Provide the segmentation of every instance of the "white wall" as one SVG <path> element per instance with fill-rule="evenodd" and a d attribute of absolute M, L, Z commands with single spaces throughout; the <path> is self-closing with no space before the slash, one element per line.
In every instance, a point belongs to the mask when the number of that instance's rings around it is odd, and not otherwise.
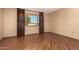
<path fill-rule="evenodd" d="M 51 23 L 50 26 L 51 24 L 50 31 L 52 32 L 63 35 L 74 38 L 79 39 L 79 8 L 72 8 L 74 9 L 70 8 L 71 9 L 67 8 L 69 9 L 63 9 L 50 14 L 50 20 L 51 18 L 50 23 Z"/>
<path fill-rule="evenodd" d="M 2 38 L 2 9 L 0 9 L 0 41 Z"/>
<path fill-rule="evenodd" d="M 3 10 L 3 37 L 5 37 L 16 36 L 17 30 L 17 15 L 16 17 L 17 13 L 17 10 L 14 8 L 6 8 L 4 9 Z"/>

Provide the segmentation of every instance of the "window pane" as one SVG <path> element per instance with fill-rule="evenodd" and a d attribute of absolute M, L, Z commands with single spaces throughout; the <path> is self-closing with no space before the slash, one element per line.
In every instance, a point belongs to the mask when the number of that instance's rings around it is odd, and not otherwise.
<path fill-rule="evenodd" d="M 31 22 L 29 23 L 34 23 L 32 24 L 38 23 L 38 17 L 36 16 L 30 16 L 28 17 L 32 19 L 30 19 Z"/>
<path fill-rule="evenodd" d="M 26 22 L 27 24 L 25 25 L 31 26 L 38 25 L 38 16 L 33 15 L 30 15 L 26 16 L 25 24 Z"/>

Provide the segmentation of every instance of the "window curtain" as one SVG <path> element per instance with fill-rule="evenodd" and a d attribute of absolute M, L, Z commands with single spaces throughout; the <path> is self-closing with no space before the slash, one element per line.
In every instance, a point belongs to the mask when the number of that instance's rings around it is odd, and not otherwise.
<path fill-rule="evenodd" d="M 24 20 L 25 15 L 25 11 L 26 10 L 17 8 L 17 37 L 20 37 L 25 35 L 25 18 Z"/>
<path fill-rule="evenodd" d="M 39 12 L 39 33 L 44 33 L 44 13 L 43 12 Z"/>

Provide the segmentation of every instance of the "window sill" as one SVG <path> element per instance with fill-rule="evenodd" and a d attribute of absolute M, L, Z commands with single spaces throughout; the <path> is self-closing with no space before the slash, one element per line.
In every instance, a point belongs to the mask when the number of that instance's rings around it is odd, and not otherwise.
<path fill-rule="evenodd" d="M 25 27 L 38 27 L 40 25 L 25 25 Z"/>

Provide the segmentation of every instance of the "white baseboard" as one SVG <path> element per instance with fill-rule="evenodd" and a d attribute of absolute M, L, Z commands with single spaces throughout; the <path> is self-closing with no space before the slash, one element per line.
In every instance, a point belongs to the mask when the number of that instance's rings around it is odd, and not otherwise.
<path fill-rule="evenodd" d="M 72 36 L 73 37 L 63 34 L 54 32 L 50 32 L 53 33 L 63 36 L 70 38 L 79 40 L 79 39 Z"/>

